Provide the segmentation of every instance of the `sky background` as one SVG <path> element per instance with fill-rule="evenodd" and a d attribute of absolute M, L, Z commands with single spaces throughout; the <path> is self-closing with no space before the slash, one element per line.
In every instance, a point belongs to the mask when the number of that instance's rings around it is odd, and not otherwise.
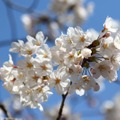
<path fill-rule="evenodd" d="M 77 113 L 82 115 L 82 120 L 104 120 L 103 115 L 101 115 L 101 113 L 99 109 L 100 107 L 103 103 L 103 101 L 110 100 L 112 100 L 115 95 L 120 92 L 120 85 L 119 85 L 115 83 L 108 83 L 108 81 L 106 81 L 105 84 L 105 88 L 103 91 L 96 93 L 95 93 L 92 91 L 91 91 L 84 95 L 86 96 L 80 97 L 78 99 L 78 96 L 73 95 L 73 97 L 67 98 L 71 100 L 67 101 L 67 102 L 71 104 L 71 106 L 72 112 Z M 21 15 L 23 14 L 22 12 L 14 11 L 13 12 L 14 16 L 11 16 L 10 13 L 10 9 L 7 9 L 3 1 L 5 0 L 0 0 L 0 67 L 7 59 L 8 61 L 8 57 L 10 45 L 13 39 L 15 40 L 16 39 L 25 38 L 25 37 L 27 34 L 21 21 Z M 120 20 L 120 0 L 91 0 L 91 2 L 93 2 L 95 6 L 93 15 L 90 17 L 89 18 L 82 26 L 83 29 L 86 30 L 90 28 L 93 28 L 98 31 L 102 30 L 103 26 L 103 24 L 107 16 L 109 16 L 115 19 Z M 59 103 L 61 99 L 61 97 L 55 93 L 53 96 L 51 96 L 46 104 L 42 104 L 47 108 L 52 108 L 53 106 L 54 105 Z M 10 99 L 12 97 L 11 96 L 2 86 L 2 81 L 0 81 L 0 102 L 5 102 L 5 101 Z M 36 12 L 43 11 L 45 11 L 47 6 L 50 1 L 51 0 L 40 0 L 39 4 L 35 9 Z M 96 107 L 90 107 L 86 99 L 87 99 L 87 95 L 89 95 L 93 96 L 97 102 L 97 103 Z M 35 120 L 40 120 L 41 114 L 43 114 L 37 110 L 39 109 L 34 110 L 30 109 L 26 109 L 29 111 L 27 112 L 35 115 Z M 28 6 L 34 1 L 32 0 L 12 0 L 16 3 L 21 5 Z M 12 21 L 16 25 L 12 26 L 10 25 L 9 21 L 10 17 L 14 17 L 16 21 Z M 86 4 L 88 2 L 90 2 L 90 0 L 86 0 Z M 15 33 L 16 33 L 15 36 L 11 35 Z M 4 45 L 5 42 L 8 45 Z M 118 73 L 120 77 L 120 72 L 118 72 Z M 94 113 L 95 111 L 95 115 Z"/>

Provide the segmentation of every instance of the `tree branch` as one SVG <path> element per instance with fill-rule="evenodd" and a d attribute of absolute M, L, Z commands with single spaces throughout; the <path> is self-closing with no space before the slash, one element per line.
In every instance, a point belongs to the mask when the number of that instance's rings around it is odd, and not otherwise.
<path fill-rule="evenodd" d="M 62 102 L 59 110 L 57 119 L 55 120 L 60 120 L 61 119 L 64 106 L 65 101 L 68 94 L 68 91 L 67 93 L 62 95 Z"/>
<path fill-rule="evenodd" d="M 17 27 L 14 14 L 12 10 L 7 2 L 7 0 L 2 1 L 4 2 L 6 8 L 7 16 L 9 22 L 10 28 L 11 36 L 12 40 L 14 37 L 17 38 Z"/>
<path fill-rule="evenodd" d="M 0 108 L 4 113 L 7 118 L 11 118 L 11 117 L 4 105 L 0 103 Z"/>

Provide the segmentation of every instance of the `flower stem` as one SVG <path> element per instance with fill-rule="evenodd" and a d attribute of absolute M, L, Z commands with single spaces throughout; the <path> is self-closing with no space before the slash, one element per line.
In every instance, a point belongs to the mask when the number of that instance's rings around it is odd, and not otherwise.
<path fill-rule="evenodd" d="M 57 119 L 55 120 L 61 120 L 63 110 L 65 101 L 68 94 L 68 91 L 67 93 L 62 95 L 62 100 L 61 105 L 59 110 Z"/>

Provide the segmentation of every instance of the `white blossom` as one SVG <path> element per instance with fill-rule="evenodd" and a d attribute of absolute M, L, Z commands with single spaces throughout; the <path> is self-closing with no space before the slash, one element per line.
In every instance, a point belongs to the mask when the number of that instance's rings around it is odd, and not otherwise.
<path fill-rule="evenodd" d="M 23 46 L 24 48 L 24 42 L 22 40 L 18 40 L 18 42 L 13 42 L 12 44 L 12 48 L 10 48 L 11 53 L 12 52 L 19 53 L 20 52 L 21 54 L 21 50 Z"/>
<path fill-rule="evenodd" d="M 114 45 L 117 50 L 120 50 L 120 34 L 117 34 L 113 42 Z"/>
<path fill-rule="evenodd" d="M 69 80 L 67 75 L 65 71 L 63 70 L 61 69 L 63 68 L 58 68 L 60 69 L 51 74 L 51 77 L 50 86 L 55 87 L 55 89 L 59 94 L 63 94 L 63 93 L 67 92 L 69 84 L 70 84 L 70 80 Z"/>
<path fill-rule="evenodd" d="M 119 69 L 120 65 L 120 53 L 115 53 L 111 55 L 110 60 L 110 61 L 113 65 L 115 69 Z"/>
<path fill-rule="evenodd" d="M 117 31 L 119 28 L 119 22 L 118 21 L 111 18 L 112 17 L 107 17 L 105 23 L 103 25 L 106 31 L 113 32 L 117 32 Z"/>
<path fill-rule="evenodd" d="M 100 47 L 100 54 L 108 56 L 112 54 L 110 53 L 114 53 L 115 51 L 115 49 L 113 43 L 113 38 L 112 37 L 108 37 L 108 38 L 102 40 Z"/>
<path fill-rule="evenodd" d="M 91 56 L 92 51 L 91 50 L 87 48 L 83 48 L 81 51 L 82 56 L 85 58 L 87 58 Z"/>
<path fill-rule="evenodd" d="M 95 69 L 93 73 L 93 74 L 95 78 L 98 78 L 102 75 L 105 79 L 106 78 L 110 81 L 115 81 L 117 78 L 117 72 L 114 68 L 113 65 L 108 61 L 106 60 L 99 63 L 100 64 L 97 63 L 94 68 Z"/>
<path fill-rule="evenodd" d="M 27 36 L 27 38 L 28 42 L 32 44 L 34 46 L 42 46 L 46 41 L 42 32 L 41 31 L 36 34 L 36 39 L 30 36 Z"/>

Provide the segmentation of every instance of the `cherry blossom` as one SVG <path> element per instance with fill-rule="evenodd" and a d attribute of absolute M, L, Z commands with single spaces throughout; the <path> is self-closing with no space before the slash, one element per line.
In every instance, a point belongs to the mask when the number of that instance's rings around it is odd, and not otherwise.
<path fill-rule="evenodd" d="M 32 36 L 27 36 L 27 41 L 23 42 L 22 40 L 18 40 L 18 42 L 13 42 L 10 51 L 14 53 L 18 53 L 20 58 L 15 65 L 12 59 L 12 55 L 9 55 L 9 60 L 4 63 L 0 70 L 0 76 L 4 83 L 4 87 L 10 92 L 14 94 L 20 94 L 20 101 L 26 106 L 28 105 L 34 108 L 38 107 L 41 110 L 43 110 L 41 103 L 48 100 L 49 95 L 54 94 L 50 91 L 54 88 L 57 93 L 61 95 L 69 95 L 75 92 L 77 94 L 81 96 L 85 94 L 88 90 L 93 89 L 94 92 L 99 91 L 100 87 L 98 80 L 100 78 L 106 79 L 110 82 L 116 81 L 118 76 L 117 73 L 120 67 L 120 49 L 119 47 L 120 43 L 119 22 L 109 17 L 107 17 L 105 21 L 103 30 L 101 30 L 99 34 L 93 29 L 89 29 L 85 31 L 78 27 L 74 28 L 73 27 L 69 27 L 66 34 L 61 33 L 61 35 L 55 39 L 55 45 L 50 48 L 46 43 L 46 39 L 44 35 L 41 31 L 36 34 L 35 38 L 31 37 Z M 58 2 L 65 2 L 65 4 L 69 5 L 77 4 L 75 3 L 79 1 L 66 1 L 62 0 Z"/>

